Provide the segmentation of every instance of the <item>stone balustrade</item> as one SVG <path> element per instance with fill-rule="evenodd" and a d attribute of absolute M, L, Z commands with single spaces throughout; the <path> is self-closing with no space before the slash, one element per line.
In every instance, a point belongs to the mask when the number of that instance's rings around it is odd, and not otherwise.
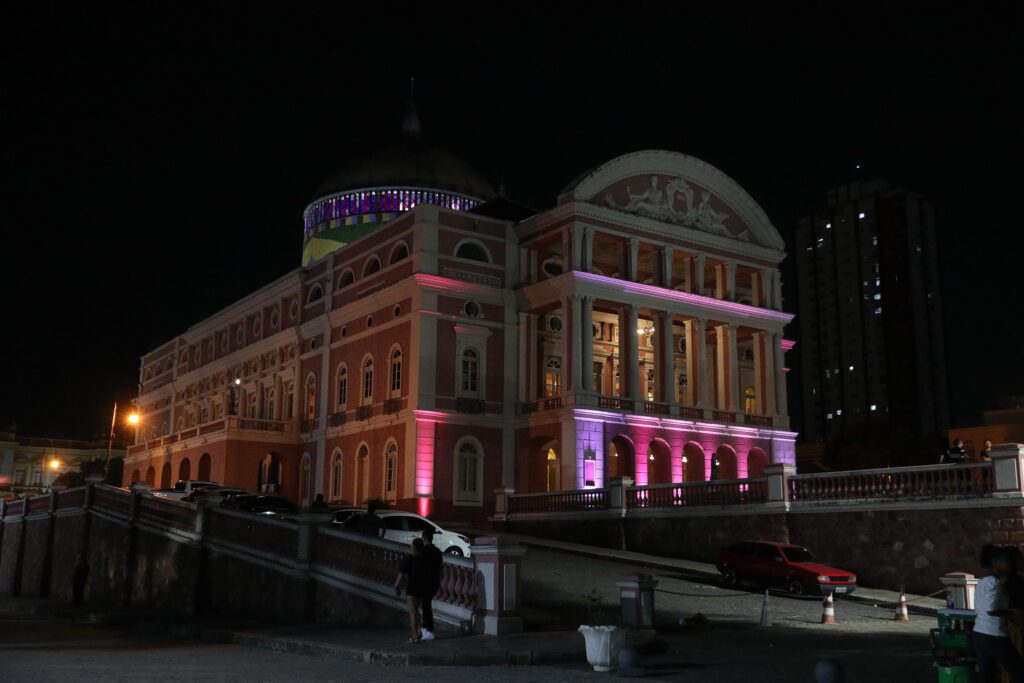
<path fill-rule="evenodd" d="M 767 488 L 765 479 L 747 479 L 745 480 L 727 480 L 708 482 L 638 486 L 629 488 L 625 497 L 627 508 L 669 508 L 685 506 L 729 505 L 763 503 L 767 502 Z"/>
<path fill-rule="evenodd" d="M 405 611 L 404 600 L 394 594 L 393 584 L 406 546 L 333 528 L 330 515 L 303 513 L 293 518 L 272 518 L 215 507 L 165 499 L 103 485 L 91 486 L 0 504 L 0 593 L 46 596 L 51 586 L 65 591 L 80 553 L 105 568 L 96 574 L 95 591 L 104 590 L 103 603 L 130 605 L 135 598 L 188 610 L 227 604 L 232 611 L 262 608 L 249 605 L 245 588 L 229 577 L 248 576 L 259 585 L 259 600 L 266 594 L 270 613 L 285 618 L 309 618 L 322 606 L 305 598 L 282 602 L 280 597 L 299 591 L 319 595 L 315 583 L 348 593 L 341 603 L 354 599 Z M 471 559 L 444 555 L 436 609 L 439 620 L 493 635 L 522 629 L 518 613 L 519 569 L 523 548 L 498 537 L 471 545 Z M 167 573 L 159 580 L 139 582 L 138 571 Z M 220 572 L 231 562 L 236 563 L 229 576 Z M 50 567 L 56 567 L 60 577 L 51 577 Z"/>
<path fill-rule="evenodd" d="M 515 495 L 509 496 L 509 513 L 573 512 L 591 510 L 604 510 L 609 508 L 609 489 L 584 489 L 546 493 Z"/>

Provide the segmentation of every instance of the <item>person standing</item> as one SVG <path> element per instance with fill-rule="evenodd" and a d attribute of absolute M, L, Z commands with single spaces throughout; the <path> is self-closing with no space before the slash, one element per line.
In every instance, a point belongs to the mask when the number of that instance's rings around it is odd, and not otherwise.
<path fill-rule="evenodd" d="M 404 555 L 399 566 L 399 572 L 394 585 L 396 595 L 400 595 L 404 586 L 406 596 L 406 603 L 410 622 L 411 636 L 408 643 L 417 643 L 421 641 L 420 608 L 422 599 L 426 589 L 423 559 L 422 553 L 424 545 L 421 538 L 414 538 L 410 547 L 410 554 Z"/>
<path fill-rule="evenodd" d="M 997 679 L 998 666 L 1002 666 L 1009 676 L 1010 683 L 1024 683 L 1024 660 L 1013 647 L 1008 636 L 1007 619 L 1011 614 L 1009 599 L 1004 588 L 1012 571 L 1011 558 L 1004 548 L 987 544 L 981 551 L 980 565 L 992 573 L 977 583 L 975 594 L 976 619 L 971 636 L 971 644 L 979 669 L 978 682 L 983 683 L 994 683 Z"/>
<path fill-rule="evenodd" d="M 385 533 L 384 525 L 380 517 L 376 513 L 378 504 L 374 501 L 369 501 L 367 507 L 367 512 L 359 519 L 359 531 L 364 534 L 377 538 L 382 538 Z"/>
<path fill-rule="evenodd" d="M 423 640 L 431 640 L 435 639 L 434 630 L 434 622 L 432 608 L 432 600 L 440 587 L 443 564 L 442 552 L 432 543 L 434 533 L 433 529 L 427 529 L 422 532 L 421 536 L 423 544 L 422 559 L 424 570 L 425 590 L 421 600 L 422 622 L 421 636 Z"/>
<path fill-rule="evenodd" d="M 983 449 L 980 454 L 980 461 L 985 462 L 991 461 L 991 456 L 992 444 L 990 440 L 985 440 Z"/>
<path fill-rule="evenodd" d="M 965 448 L 964 450 L 962 440 L 956 439 L 951 447 L 944 453 L 940 459 L 940 463 L 947 464 L 960 464 L 965 462 L 967 458 Z"/>

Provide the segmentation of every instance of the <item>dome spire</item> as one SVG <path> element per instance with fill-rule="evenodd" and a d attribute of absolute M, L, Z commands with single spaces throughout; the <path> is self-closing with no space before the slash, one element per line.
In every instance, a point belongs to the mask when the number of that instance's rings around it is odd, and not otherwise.
<path fill-rule="evenodd" d="M 409 99 L 406 101 L 405 112 L 402 125 L 402 132 L 403 138 L 409 139 L 415 141 L 419 141 L 420 137 L 420 122 L 416 110 L 414 98 L 414 78 L 410 76 L 410 92 Z"/>

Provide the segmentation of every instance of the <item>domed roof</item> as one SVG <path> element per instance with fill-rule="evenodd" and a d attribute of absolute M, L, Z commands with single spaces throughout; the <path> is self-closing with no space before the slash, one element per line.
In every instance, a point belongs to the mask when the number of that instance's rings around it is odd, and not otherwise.
<path fill-rule="evenodd" d="M 375 150 L 369 156 L 354 161 L 329 178 L 317 191 L 314 201 L 326 196 L 345 191 L 376 187 L 412 187 L 453 192 L 482 200 L 492 199 L 496 194 L 489 182 L 467 163 L 445 150 L 411 139 L 405 139 L 398 143 Z"/>

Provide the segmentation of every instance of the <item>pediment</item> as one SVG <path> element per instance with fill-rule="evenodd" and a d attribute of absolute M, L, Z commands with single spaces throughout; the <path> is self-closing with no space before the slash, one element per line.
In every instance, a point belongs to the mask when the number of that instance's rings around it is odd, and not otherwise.
<path fill-rule="evenodd" d="M 782 251 L 785 247 L 783 240 L 761 207 L 734 181 L 718 169 L 694 157 L 668 151 L 647 151 L 621 156 L 599 167 L 583 177 L 560 196 L 559 201 L 581 201 L 628 214 L 638 215 L 682 228 L 695 230 Z"/>

